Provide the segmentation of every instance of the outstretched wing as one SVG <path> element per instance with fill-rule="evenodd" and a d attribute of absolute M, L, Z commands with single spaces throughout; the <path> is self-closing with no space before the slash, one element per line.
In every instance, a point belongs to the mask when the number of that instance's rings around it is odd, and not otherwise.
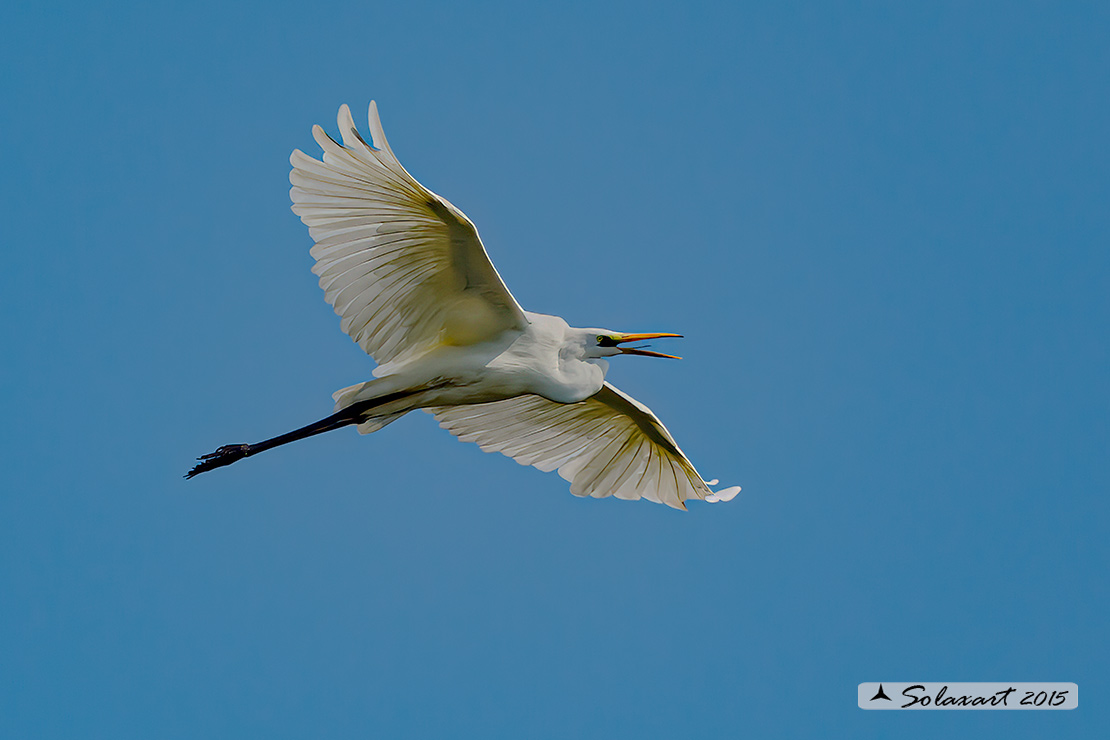
<path fill-rule="evenodd" d="M 528 320 L 489 260 L 473 223 L 452 204 L 419 184 L 401 165 L 387 143 L 374 102 L 369 103 L 369 142 L 359 135 L 346 104 L 339 109 L 338 120 L 342 145 L 331 139 L 320 126 L 313 126 L 313 136 L 324 152 L 321 162 L 296 149 L 291 156 L 292 209 L 308 227 L 315 244 L 311 252 L 325 297 L 342 319 L 341 328 L 381 365 L 415 356 L 440 343 L 467 345 L 489 340 L 507 330 L 524 328 Z"/>
<path fill-rule="evenodd" d="M 708 487 L 717 481 L 704 482 L 658 418 L 645 406 L 607 383 L 596 395 L 576 404 L 560 404 L 533 394 L 490 403 L 428 409 L 446 429 L 463 441 L 475 442 L 486 452 L 500 452 L 521 463 L 548 472 L 554 470 L 571 483 L 571 492 L 577 496 L 614 497 L 631 500 L 644 499 L 685 510 L 685 500 L 728 501 L 740 491 L 739 486 L 715 492 Z"/>

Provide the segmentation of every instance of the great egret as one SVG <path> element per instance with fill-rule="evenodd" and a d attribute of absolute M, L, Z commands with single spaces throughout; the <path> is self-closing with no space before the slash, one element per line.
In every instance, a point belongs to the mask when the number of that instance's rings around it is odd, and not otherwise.
<path fill-rule="evenodd" d="M 316 245 L 310 249 L 325 297 L 342 319 L 341 328 L 378 363 L 373 379 L 335 392 L 335 414 L 308 426 L 256 444 L 226 445 L 201 458 L 186 479 L 292 441 L 353 424 L 363 434 L 374 432 L 416 408 L 428 411 L 455 436 L 545 471 L 559 470 L 575 495 L 649 500 L 685 510 L 685 500 L 728 501 L 741 489 L 734 487 L 714 492 L 715 481 L 704 481 L 657 417 L 648 408 L 604 381 L 610 357 L 622 354 L 674 358 L 626 343 L 680 335 L 665 333 L 622 333 L 606 329 L 570 327 L 562 318 L 523 311 L 489 260 L 473 223 L 451 203 L 422 186 L 399 164 L 384 135 L 374 101 L 369 106 L 369 142 L 358 133 L 346 104 L 338 110 L 341 145 L 315 125 L 312 134 L 324 152 L 321 162 L 296 149 L 291 156 L 292 210 L 305 222 Z"/>

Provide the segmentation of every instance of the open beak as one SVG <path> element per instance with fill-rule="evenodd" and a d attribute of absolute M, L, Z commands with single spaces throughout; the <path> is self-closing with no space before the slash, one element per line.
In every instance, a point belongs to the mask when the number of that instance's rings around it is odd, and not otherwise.
<path fill-rule="evenodd" d="M 659 338 L 681 338 L 682 335 L 671 333 L 635 333 L 633 334 L 621 334 L 621 338 L 616 344 L 623 344 L 629 342 L 641 341 Z M 621 353 L 645 356 L 673 359 L 682 359 L 677 356 L 652 351 L 641 348 L 631 348 L 619 347 Z"/>

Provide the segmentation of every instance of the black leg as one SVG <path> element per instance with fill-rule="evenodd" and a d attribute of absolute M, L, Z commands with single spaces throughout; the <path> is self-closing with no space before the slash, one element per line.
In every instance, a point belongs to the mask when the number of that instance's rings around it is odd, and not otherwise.
<path fill-rule="evenodd" d="M 184 477 L 188 479 L 205 472 L 224 466 L 229 465 L 249 455 L 251 444 L 235 444 L 222 446 L 212 453 L 197 458 L 200 462 L 191 469 Z"/>
<path fill-rule="evenodd" d="M 254 444 L 235 444 L 222 446 L 212 453 L 197 458 L 198 462 L 184 477 L 188 479 L 205 472 L 231 464 L 245 458 L 275 447 L 346 426 L 358 423 L 369 415 L 373 409 L 408 396 L 412 392 L 399 392 L 354 404 L 330 416 L 291 432 Z"/>

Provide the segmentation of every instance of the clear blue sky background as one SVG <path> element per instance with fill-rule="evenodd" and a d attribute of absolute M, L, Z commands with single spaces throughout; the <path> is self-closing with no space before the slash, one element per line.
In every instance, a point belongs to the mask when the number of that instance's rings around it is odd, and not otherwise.
<path fill-rule="evenodd" d="M 765 737 L 1094 737 L 1110 725 L 1107 632 L 1110 225 L 1110 19 L 1104 3 L 761 4 L 96 3 L 9 2 L 0 13 L 0 191 L 3 489 L 0 499 L 0 736 L 15 738 L 379 737 L 588 738 Z M 184 482 L 192 458 L 225 443 L 261 440 L 331 413 L 331 391 L 367 378 L 373 364 L 343 334 L 310 273 L 309 234 L 288 208 L 288 153 L 317 151 L 308 130 L 349 101 L 359 117 L 375 97 L 394 148 L 411 172 L 474 218 L 501 273 L 526 308 L 624 331 L 680 331 L 682 361 L 616 360 L 609 378 L 658 412 L 705 475 L 745 488 L 731 505 L 693 506 L 688 515 L 646 503 L 574 499 L 564 481 L 458 442 L 417 413 L 369 438 L 344 429 Z M 1077 681 L 1081 707 L 1069 713 L 870 713 L 855 707 L 857 683 L 876 680 Z"/>

